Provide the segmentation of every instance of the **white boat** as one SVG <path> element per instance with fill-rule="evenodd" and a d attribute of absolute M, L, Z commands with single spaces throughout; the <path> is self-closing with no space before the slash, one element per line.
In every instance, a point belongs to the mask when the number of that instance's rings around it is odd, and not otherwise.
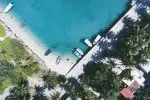
<path fill-rule="evenodd" d="M 4 13 L 7 13 L 8 12 L 12 9 L 13 5 L 12 3 L 9 3 L 4 10 Z"/>
<path fill-rule="evenodd" d="M 77 48 L 76 51 L 82 55 L 84 55 L 83 51 L 81 49 Z"/>
<path fill-rule="evenodd" d="M 85 39 L 84 42 L 90 47 L 92 47 L 92 43 L 87 39 Z"/>
<path fill-rule="evenodd" d="M 80 52 L 74 51 L 74 55 L 80 58 L 81 58 L 81 54 L 78 53 Z"/>
<path fill-rule="evenodd" d="M 101 38 L 101 36 L 100 35 L 96 35 L 98 36 L 94 39 L 93 44 L 94 46 Z"/>

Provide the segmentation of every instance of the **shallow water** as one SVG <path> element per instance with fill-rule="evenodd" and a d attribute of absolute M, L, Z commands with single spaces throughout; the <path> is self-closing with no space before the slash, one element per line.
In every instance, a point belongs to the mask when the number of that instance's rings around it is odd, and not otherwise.
<path fill-rule="evenodd" d="M 13 2 L 14 4 L 14 8 L 10 11 L 12 12 L 23 22 L 22 26 L 28 27 L 28 28 L 32 30 L 34 36 L 35 36 L 44 44 L 49 48 L 55 50 L 58 54 L 63 55 L 68 54 L 72 55 L 72 52 L 74 48 L 78 47 L 82 49 L 83 51 L 87 50 L 88 47 L 84 44 L 82 40 L 86 38 L 91 39 L 92 36 L 96 35 L 99 30 L 102 30 L 109 26 L 118 16 L 125 8 L 126 4 L 129 0 L 0 0 L 0 3 L 4 4 L 6 6 L 9 2 Z"/>

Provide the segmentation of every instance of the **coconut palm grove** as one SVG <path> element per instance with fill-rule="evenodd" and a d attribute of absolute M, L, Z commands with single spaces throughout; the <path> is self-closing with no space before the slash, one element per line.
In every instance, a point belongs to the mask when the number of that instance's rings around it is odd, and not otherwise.
<path fill-rule="evenodd" d="M 150 9 L 150 0 L 137 0 L 136 3 L 139 7 L 135 10 L 137 14 L 139 19 L 135 20 L 130 16 L 124 16 L 122 20 L 123 24 L 122 29 L 115 35 L 107 31 L 111 28 L 107 28 L 103 33 L 103 37 L 112 39 L 111 43 L 108 45 L 105 44 L 106 48 L 101 54 L 100 48 L 96 54 L 92 56 L 92 60 L 85 65 L 84 64 L 83 73 L 76 77 L 68 77 L 65 75 L 59 74 L 46 68 L 36 57 L 32 56 L 32 52 L 27 49 L 23 42 L 14 36 L 6 36 L 6 31 L 5 26 L 0 22 L 0 37 L 4 39 L 0 43 L 0 95 L 4 95 L 5 91 L 6 93 L 4 100 L 150 100 L 150 73 L 143 69 L 141 66 L 149 63 L 150 55 L 150 11 L 147 9 Z M 136 80 L 134 75 L 133 70 L 139 71 L 139 73 L 142 73 L 144 80 L 142 84 L 141 81 Z M 129 6 L 125 13 L 133 7 Z M 142 79 L 139 75 L 137 78 Z M 34 85 L 39 82 L 39 85 Z M 33 79 L 39 80 L 37 81 Z"/>

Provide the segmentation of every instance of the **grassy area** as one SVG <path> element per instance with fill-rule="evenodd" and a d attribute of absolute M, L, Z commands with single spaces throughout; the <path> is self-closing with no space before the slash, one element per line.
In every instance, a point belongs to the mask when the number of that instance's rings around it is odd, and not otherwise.
<path fill-rule="evenodd" d="M 0 42 L 0 74 L 0 92 L 1 94 L 4 90 L 5 89 L 9 87 L 9 86 L 16 85 L 16 84 L 21 78 L 25 78 L 25 79 L 29 76 L 35 73 L 38 73 L 40 69 L 39 70 L 39 65 L 25 49 L 23 45 L 18 40 L 7 37 L 4 41 Z"/>
<path fill-rule="evenodd" d="M 3 91 L 7 88 L 13 85 L 11 83 L 9 80 L 2 80 L 4 81 L 0 82 L 0 93 L 2 93 L 2 91 Z"/>
<path fill-rule="evenodd" d="M 0 37 L 4 37 L 6 35 L 6 31 L 4 27 L 1 25 L 0 26 Z"/>

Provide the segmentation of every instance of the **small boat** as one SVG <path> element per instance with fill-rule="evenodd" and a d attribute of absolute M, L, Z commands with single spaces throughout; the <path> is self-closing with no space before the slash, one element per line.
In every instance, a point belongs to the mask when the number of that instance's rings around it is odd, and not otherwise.
<path fill-rule="evenodd" d="M 74 55 L 78 57 L 79 58 L 81 58 L 81 54 L 78 53 L 80 52 L 74 51 Z"/>
<path fill-rule="evenodd" d="M 59 55 L 56 60 L 56 65 L 58 65 L 60 63 L 61 59 L 61 57 Z"/>
<path fill-rule="evenodd" d="M 84 42 L 90 47 L 92 47 L 92 43 L 87 39 L 85 39 Z"/>
<path fill-rule="evenodd" d="M 82 50 L 78 48 L 76 48 L 76 51 L 82 55 L 84 55 L 84 54 Z"/>
<path fill-rule="evenodd" d="M 4 13 L 7 13 L 8 12 L 12 9 L 13 5 L 12 3 L 9 3 L 4 10 Z"/>
<path fill-rule="evenodd" d="M 101 36 L 100 35 L 96 35 L 98 36 L 94 39 L 93 44 L 94 46 L 101 38 Z"/>
<path fill-rule="evenodd" d="M 43 54 L 46 56 L 47 56 L 53 51 L 51 49 L 47 49 L 47 51 Z"/>

